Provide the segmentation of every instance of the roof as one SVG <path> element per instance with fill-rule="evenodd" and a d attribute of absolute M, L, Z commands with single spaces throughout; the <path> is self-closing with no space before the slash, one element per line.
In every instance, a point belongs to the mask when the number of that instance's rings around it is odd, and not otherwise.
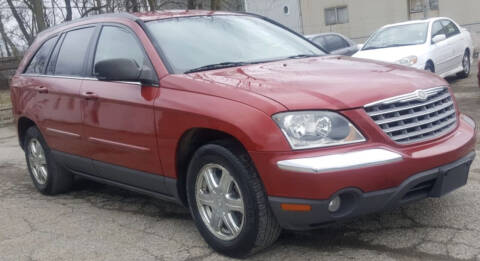
<path fill-rule="evenodd" d="M 181 17 L 196 16 L 222 15 L 228 14 L 232 15 L 240 13 L 237 13 L 221 11 L 199 10 L 162 10 L 158 11 L 152 12 L 134 13 L 131 14 L 144 21 L 148 21 L 161 19 Z"/>
<path fill-rule="evenodd" d="M 430 23 L 436 21 L 436 20 L 447 19 L 451 20 L 450 18 L 444 17 L 434 17 L 432 18 L 425 19 L 419 20 L 413 20 L 399 23 L 391 24 L 386 25 L 381 28 L 383 28 L 396 26 L 403 25 L 419 23 Z"/>
<path fill-rule="evenodd" d="M 240 13 L 227 12 L 221 11 L 197 10 L 160 10 L 155 12 L 121 13 L 113 13 L 94 15 L 82 18 L 75 19 L 68 22 L 64 22 L 54 26 L 48 28 L 37 35 L 37 38 L 62 29 L 64 28 L 68 28 L 69 25 L 74 26 L 78 24 L 82 24 L 83 22 L 90 21 L 94 22 L 103 21 L 106 19 L 124 19 L 132 21 L 136 21 L 138 20 L 145 21 L 149 21 L 162 19 L 183 17 L 194 16 L 199 16 L 220 15 L 224 14 L 235 15 L 239 15 Z"/>

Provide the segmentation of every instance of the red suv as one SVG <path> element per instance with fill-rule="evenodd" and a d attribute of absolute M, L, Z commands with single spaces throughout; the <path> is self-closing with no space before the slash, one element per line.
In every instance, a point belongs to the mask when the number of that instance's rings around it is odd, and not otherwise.
<path fill-rule="evenodd" d="M 281 229 L 305 230 L 398 206 L 427 197 L 439 197 L 466 184 L 470 165 L 473 161 L 476 130 L 474 120 L 460 113 L 447 82 L 429 73 L 392 64 L 330 55 L 298 34 L 263 17 L 233 13 L 198 11 L 169 11 L 155 13 L 102 15 L 79 20 L 52 28 L 40 34 L 26 54 L 11 83 L 11 92 L 20 143 L 25 152 L 30 174 L 36 187 L 41 193 L 49 195 L 67 191 L 76 175 L 179 203 L 188 206 L 200 233 L 215 250 L 230 256 L 244 256 L 270 245 L 277 239 Z"/>

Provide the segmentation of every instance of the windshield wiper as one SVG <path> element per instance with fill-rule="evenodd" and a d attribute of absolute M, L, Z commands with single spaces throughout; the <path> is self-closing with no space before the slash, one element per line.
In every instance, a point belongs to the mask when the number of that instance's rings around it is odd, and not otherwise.
<path fill-rule="evenodd" d="M 418 44 L 390 44 L 392 45 L 380 46 L 373 46 L 364 48 L 361 50 L 366 50 L 381 49 L 385 48 L 400 47 L 405 46 L 416 45 Z"/>
<path fill-rule="evenodd" d="M 241 66 L 250 64 L 252 63 L 242 62 L 224 62 L 220 63 L 207 65 L 192 69 L 188 70 L 184 72 L 185 74 L 190 73 L 205 71 L 210 70 L 226 68 L 233 67 Z"/>
<path fill-rule="evenodd" d="M 320 55 L 314 54 L 298 54 L 300 55 L 295 55 L 287 57 L 287 59 L 295 59 L 306 58 L 313 57 L 317 57 Z"/>

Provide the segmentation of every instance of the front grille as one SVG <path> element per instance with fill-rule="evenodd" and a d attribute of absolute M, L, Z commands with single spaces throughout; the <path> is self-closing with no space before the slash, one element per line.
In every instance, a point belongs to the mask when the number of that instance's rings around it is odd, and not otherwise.
<path fill-rule="evenodd" d="M 415 92 L 387 99 L 366 105 L 365 109 L 367 113 L 388 136 L 394 141 L 401 144 L 406 144 L 428 140 L 445 134 L 455 128 L 457 120 L 455 105 L 447 87 L 437 87 L 431 89 L 415 91 Z"/>

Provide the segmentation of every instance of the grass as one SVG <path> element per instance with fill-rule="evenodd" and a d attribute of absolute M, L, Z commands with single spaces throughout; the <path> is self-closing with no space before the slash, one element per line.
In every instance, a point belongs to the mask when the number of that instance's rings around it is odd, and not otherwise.
<path fill-rule="evenodd" d="M 10 106 L 11 102 L 10 97 L 10 91 L 8 90 L 0 90 L 0 107 L 6 107 Z"/>

